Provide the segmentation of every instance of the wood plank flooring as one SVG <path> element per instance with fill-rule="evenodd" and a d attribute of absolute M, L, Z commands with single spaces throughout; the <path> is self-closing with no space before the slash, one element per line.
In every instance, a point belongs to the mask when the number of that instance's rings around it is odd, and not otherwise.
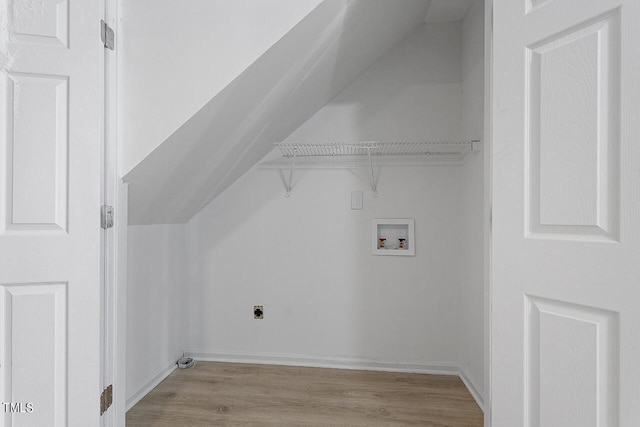
<path fill-rule="evenodd" d="M 483 414 L 461 381 L 457 376 L 430 375 L 263 365 L 197 362 L 194 367 L 175 371 L 128 412 L 126 418 L 126 427 L 147 426 L 278 426 L 335 426 L 366 427 L 389 426 L 460 427 L 483 427 Z"/>

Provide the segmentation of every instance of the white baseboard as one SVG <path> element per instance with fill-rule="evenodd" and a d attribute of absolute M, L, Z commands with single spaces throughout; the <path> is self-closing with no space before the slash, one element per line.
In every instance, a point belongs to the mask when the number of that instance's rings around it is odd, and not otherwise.
<path fill-rule="evenodd" d="M 484 412 L 484 405 L 483 394 L 478 388 L 475 383 L 461 366 L 459 370 L 459 375 L 461 379 L 472 396 L 482 411 Z"/>
<path fill-rule="evenodd" d="M 458 375 L 480 408 L 484 411 L 483 397 L 475 383 L 463 368 L 454 363 L 446 362 L 430 362 L 406 360 L 377 360 L 362 358 L 330 357 L 314 357 L 302 355 L 282 354 L 252 353 L 222 352 L 210 352 L 198 350 L 186 350 L 184 355 L 199 361 L 204 361 L 292 366 L 379 371 L 448 375 Z M 173 360 L 133 395 L 127 399 L 126 406 L 127 411 L 139 401 L 178 367 Z"/>
<path fill-rule="evenodd" d="M 459 368 L 457 364 L 445 362 L 429 362 L 406 360 L 378 360 L 362 358 L 332 357 L 321 357 L 301 355 L 283 354 L 251 353 L 221 352 L 211 352 L 195 350 L 185 350 L 185 356 L 191 357 L 198 361 L 210 361 L 236 363 L 249 363 L 275 365 L 296 366 L 343 369 L 419 373 L 449 375 L 459 375 Z"/>
<path fill-rule="evenodd" d="M 148 381 L 137 391 L 130 397 L 127 398 L 126 403 L 126 412 L 130 409 L 167 377 L 177 368 L 176 359 L 173 361 L 167 362 L 167 364 L 154 376 Z"/>

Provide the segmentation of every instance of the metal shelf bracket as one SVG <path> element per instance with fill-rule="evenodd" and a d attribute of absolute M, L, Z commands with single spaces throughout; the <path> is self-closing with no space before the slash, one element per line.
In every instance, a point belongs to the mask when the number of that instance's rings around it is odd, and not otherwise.
<path fill-rule="evenodd" d="M 292 184 L 293 170 L 294 170 L 296 157 L 298 153 L 298 149 L 294 147 L 293 151 L 292 160 L 289 176 L 288 183 L 285 196 L 286 198 L 290 197 L 291 192 L 292 188 Z"/>
<path fill-rule="evenodd" d="M 371 146 L 367 146 L 367 151 L 370 169 L 371 177 L 372 196 L 377 199 L 378 194 L 376 184 L 372 161 L 371 152 L 372 147 Z"/>

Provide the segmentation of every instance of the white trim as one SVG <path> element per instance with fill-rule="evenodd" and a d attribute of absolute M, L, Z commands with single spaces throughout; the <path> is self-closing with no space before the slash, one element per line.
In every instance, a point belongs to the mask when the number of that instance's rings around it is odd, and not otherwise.
<path fill-rule="evenodd" d="M 111 408 L 100 417 L 100 425 L 104 427 L 115 427 L 124 423 L 123 398 L 124 381 L 123 346 L 123 330 L 120 326 L 120 318 L 122 306 L 118 277 L 122 274 L 119 256 L 120 244 L 120 231 L 123 227 L 116 221 L 113 230 L 101 231 L 102 252 L 101 256 L 102 268 L 102 343 L 101 384 L 103 388 L 111 384 L 114 391 L 114 398 Z M 111 205 L 118 211 L 120 189 L 117 174 L 118 142 L 116 137 L 117 133 L 117 52 L 105 49 L 97 38 L 95 48 L 101 51 L 100 59 L 103 76 L 101 81 L 103 98 L 102 121 L 103 127 L 102 131 L 103 143 L 101 156 L 103 179 L 101 187 L 101 203 Z M 102 0 L 102 19 L 114 28 L 119 14 L 117 0 Z M 95 22 L 97 28 L 100 22 Z"/>
<path fill-rule="evenodd" d="M 126 411 L 130 410 L 137 403 L 157 386 L 173 372 L 177 368 L 177 364 L 175 360 L 170 362 L 169 362 L 161 369 L 159 373 L 154 376 L 147 382 L 137 391 L 131 396 L 127 398 L 126 405 Z"/>
<path fill-rule="evenodd" d="M 491 332 L 492 306 L 491 302 L 492 288 L 492 202 L 493 175 L 492 170 L 493 142 L 493 87 L 495 77 L 493 67 L 493 0 L 484 0 L 485 15 L 485 45 L 484 58 L 485 62 L 484 73 L 485 82 L 484 95 L 484 176 L 484 200 L 485 204 L 484 215 L 484 340 L 484 390 L 483 394 L 484 426 L 488 427 L 492 426 L 492 377 L 491 373 L 492 359 L 492 337 Z"/>
<path fill-rule="evenodd" d="M 191 357 L 198 361 L 207 361 L 237 363 L 248 363 L 272 365 L 297 366 L 340 369 L 344 369 L 414 373 L 448 375 L 459 375 L 459 368 L 457 364 L 448 362 L 428 362 L 409 360 L 378 360 L 363 358 L 331 357 L 327 356 L 321 357 L 287 354 L 247 353 L 225 352 L 211 352 L 196 350 L 185 350 L 185 356 Z"/>
<path fill-rule="evenodd" d="M 482 393 L 477 386 L 475 382 L 470 375 L 468 375 L 464 368 L 460 367 L 459 370 L 459 376 L 462 381 L 482 411 L 484 412 L 484 402 L 483 398 Z"/>
<path fill-rule="evenodd" d="M 115 245 L 116 249 L 115 260 L 115 305 L 114 309 L 115 317 L 115 323 L 114 328 L 115 336 L 114 340 L 115 366 L 114 372 L 113 411 L 114 426 L 125 426 L 126 400 L 126 369 L 127 353 L 126 349 L 127 335 L 127 238 L 128 228 L 127 224 L 128 200 L 128 184 L 118 179 L 115 216 Z"/>

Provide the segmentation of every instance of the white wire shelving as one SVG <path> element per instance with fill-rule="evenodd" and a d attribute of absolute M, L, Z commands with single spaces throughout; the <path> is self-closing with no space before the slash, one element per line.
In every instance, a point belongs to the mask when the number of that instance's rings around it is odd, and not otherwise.
<path fill-rule="evenodd" d="M 376 182 L 374 172 L 374 159 L 380 157 L 388 158 L 392 156 L 422 156 L 456 156 L 461 157 L 472 151 L 479 151 L 480 140 L 464 140 L 460 141 L 436 141 L 402 142 L 363 141 L 359 142 L 283 142 L 275 143 L 274 146 L 279 149 L 283 157 L 291 160 L 285 198 L 291 196 L 293 172 L 296 165 L 296 159 L 307 157 L 351 157 L 366 156 L 371 174 L 371 184 L 373 197 L 377 197 Z"/>
<path fill-rule="evenodd" d="M 377 141 L 359 142 L 334 142 L 312 143 L 284 142 L 274 144 L 281 152 L 284 157 L 317 156 L 343 156 L 366 155 L 370 154 L 375 155 L 432 155 L 455 154 L 464 154 L 472 150 L 475 143 L 479 142 L 478 139 L 473 141 L 448 141 L 426 142 L 381 142 Z"/>

